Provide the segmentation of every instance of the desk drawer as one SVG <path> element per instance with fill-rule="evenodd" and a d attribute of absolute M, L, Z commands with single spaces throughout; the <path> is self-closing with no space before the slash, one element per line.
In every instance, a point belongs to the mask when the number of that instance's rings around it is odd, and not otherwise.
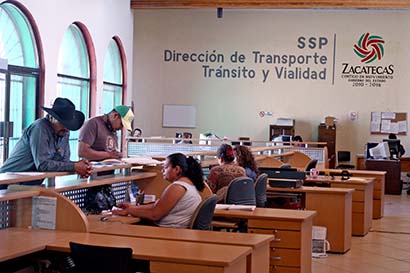
<path fill-rule="evenodd" d="M 297 231 L 301 230 L 301 224 L 297 222 L 274 221 L 267 220 L 248 219 L 248 228 L 257 228 L 266 229 L 289 230 L 293 230 Z"/>
<path fill-rule="evenodd" d="M 299 273 L 301 272 L 301 268 L 297 267 L 285 267 L 281 266 L 271 265 L 270 269 L 270 273 Z"/>
<path fill-rule="evenodd" d="M 275 238 L 270 244 L 271 247 L 278 247 L 287 248 L 300 249 L 301 247 L 301 236 L 302 238 L 301 232 L 297 231 L 278 230 L 256 229 L 249 229 L 248 227 L 248 232 L 250 233 L 265 234 L 273 235 L 276 237 Z"/>
<path fill-rule="evenodd" d="M 284 266 L 295 267 L 300 267 L 301 263 L 301 254 L 300 250 L 292 249 L 275 248 L 271 248 L 270 253 L 270 265 Z"/>

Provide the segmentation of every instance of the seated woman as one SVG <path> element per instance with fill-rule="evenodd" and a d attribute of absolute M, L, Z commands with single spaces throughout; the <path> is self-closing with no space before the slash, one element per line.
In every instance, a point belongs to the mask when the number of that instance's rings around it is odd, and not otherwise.
<path fill-rule="evenodd" d="M 195 210 L 202 200 L 199 191 L 203 191 L 204 187 L 203 175 L 201 166 L 194 158 L 186 156 L 180 153 L 175 153 L 167 157 L 162 171 L 164 179 L 172 182 L 163 192 L 159 200 L 152 204 L 136 206 L 125 203 L 119 204 L 120 210 L 113 210 L 113 214 L 122 215 L 124 216 L 129 214 L 133 216 L 153 221 L 157 226 L 180 228 L 188 228 Z"/>
<path fill-rule="evenodd" d="M 238 145 L 239 146 L 235 146 L 234 150 L 235 154 L 235 160 L 237 164 L 245 169 L 246 175 L 247 176 L 255 181 L 259 173 L 259 171 L 254 157 L 250 150 L 246 146 Z"/>
<path fill-rule="evenodd" d="M 223 202 L 226 193 L 227 187 L 232 180 L 237 177 L 246 176 L 245 169 L 235 164 L 234 161 L 235 158 L 233 149 L 230 145 L 226 144 L 222 144 L 218 149 L 216 155 L 218 159 L 219 166 L 213 167 L 210 172 L 208 179 L 208 183 L 213 193 L 217 194 L 219 203 Z"/>

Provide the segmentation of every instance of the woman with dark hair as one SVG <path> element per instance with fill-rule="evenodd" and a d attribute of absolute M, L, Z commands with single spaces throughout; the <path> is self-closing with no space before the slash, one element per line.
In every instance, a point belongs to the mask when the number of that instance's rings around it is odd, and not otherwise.
<path fill-rule="evenodd" d="M 187 157 L 179 152 L 168 156 L 165 161 L 162 172 L 164 178 L 172 183 L 163 192 L 159 200 L 152 204 L 143 205 L 137 206 L 124 203 L 119 205 L 122 210 L 113 210 L 113 214 L 122 215 L 126 215 L 131 214 L 132 216 L 139 217 L 153 221 L 158 226 L 182 228 L 188 228 L 195 210 L 202 200 L 199 191 L 203 190 L 205 186 L 203 180 L 202 166 L 192 157 Z"/>
<path fill-rule="evenodd" d="M 259 171 L 253 155 L 249 149 L 246 146 L 238 145 L 234 147 L 235 156 L 235 160 L 238 165 L 244 168 L 247 176 L 251 178 L 255 181 L 258 175 Z"/>
<path fill-rule="evenodd" d="M 234 161 L 235 158 L 233 149 L 230 145 L 226 144 L 222 144 L 218 149 L 216 155 L 218 159 L 219 166 L 213 167 L 210 172 L 208 179 L 208 183 L 211 189 L 218 197 L 218 203 L 224 200 L 227 187 L 232 180 L 237 177 L 246 176 L 245 169 L 235 164 Z"/>

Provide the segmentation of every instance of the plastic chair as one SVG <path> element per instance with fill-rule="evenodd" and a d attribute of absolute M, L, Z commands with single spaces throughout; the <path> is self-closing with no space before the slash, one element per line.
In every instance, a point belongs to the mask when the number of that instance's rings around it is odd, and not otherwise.
<path fill-rule="evenodd" d="M 216 204 L 218 199 L 216 195 L 214 194 L 213 194 L 201 202 L 196 209 L 193 216 L 190 226 L 191 229 L 202 230 L 211 230 L 212 225 L 211 225 L 213 217 Z"/>
<path fill-rule="evenodd" d="M 255 188 L 253 184 L 253 180 L 248 177 L 237 177 L 230 182 L 228 186 L 227 191 L 225 198 L 225 204 L 230 204 L 251 205 L 256 205 L 256 199 Z"/>
<path fill-rule="evenodd" d="M 350 151 L 338 151 L 337 154 L 337 159 L 338 165 L 335 167 L 338 169 L 354 169 L 355 167 L 355 166 L 351 164 L 351 155 Z"/>
<path fill-rule="evenodd" d="M 132 255 L 132 248 L 109 247 L 103 246 L 86 245 L 78 243 L 70 242 L 71 256 L 72 260 L 74 263 L 74 267 L 70 269 L 70 272 L 79 273 L 126 273 L 130 272 L 129 267 L 131 263 Z"/>
<path fill-rule="evenodd" d="M 256 206 L 259 207 L 264 207 L 266 206 L 267 198 L 266 192 L 267 188 L 267 183 L 268 175 L 265 173 L 261 173 L 257 178 L 254 184 L 255 188 Z"/>

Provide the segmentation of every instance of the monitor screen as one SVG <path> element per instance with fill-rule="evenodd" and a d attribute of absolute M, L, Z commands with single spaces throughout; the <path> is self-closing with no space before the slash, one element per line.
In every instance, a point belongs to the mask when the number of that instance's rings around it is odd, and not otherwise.
<path fill-rule="evenodd" d="M 368 144 L 367 142 L 366 148 L 366 152 L 365 150 L 366 156 L 367 159 L 372 158 L 370 155 L 369 150 L 372 148 L 376 147 L 379 143 L 377 142 L 369 142 Z"/>
<path fill-rule="evenodd" d="M 375 147 L 369 149 L 370 156 L 375 159 L 383 159 L 390 158 L 390 153 L 389 146 L 387 142 L 381 142 Z"/>
<path fill-rule="evenodd" d="M 389 147 L 390 155 L 391 157 L 396 159 L 399 158 L 400 144 L 400 140 L 398 139 L 384 139 L 383 142 L 387 142 Z"/>

